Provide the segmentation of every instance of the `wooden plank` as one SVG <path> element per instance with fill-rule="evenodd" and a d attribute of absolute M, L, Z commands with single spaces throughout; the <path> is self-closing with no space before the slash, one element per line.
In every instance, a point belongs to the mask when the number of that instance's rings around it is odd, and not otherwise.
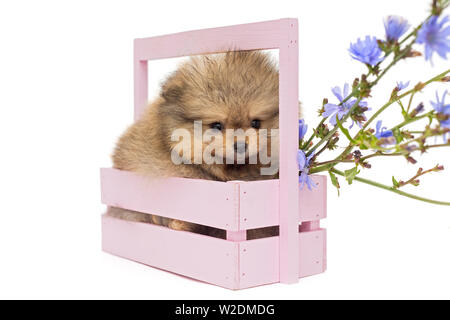
<path fill-rule="evenodd" d="M 101 185 L 102 203 L 108 205 L 146 213 L 154 214 L 228 230 L 239 231 L 239 205 L 235 196 L 237 187 L 235 183 L 228 183 L 195 179 L 174 178 L 152 179 L 130 172 L 104 167 L 101 171 Z"/>
<path fill-rule="evenodd" d="M 279 203 L 278 199 L 279 193 L 279 180 L 267 180 L 263 181 L 240 182 L 240 211 L 239 222 L 242 229 L 251 229 L 269 226 L 279 225 Z"/>
<path fill-rule="evenodd" d="M 299 201 L 300 205 L 299 210 L 299 222 L 309 221 L 313 221 L 322 219 L 326 218 L 327 212 L 327 176 L 321 175 L 313 175 L 312 177 L 313 181 L 317 184 L 317 188 L 313 188 L 313 190 L 309 190 L 306 186 L 299 192 Z"/>
<path fill-rule="evenodd" d="M 238 243 L 204 236 L 187 232 L 171 230 L 163 227 L 142 223 L 126 221 L 102 215 L 102 248 L 106 252 L 151 266 L 166 270 L 230 289 L 237 289 L 238 255 Z"/>
<path fill-rule="evenodd" d="M 147 61 L 141 61 L 136 57 L 137 53 L 135 48 L 134 56 L 135 54 L 134 63 L 134 119 L 137 120 L 142 114 L 142 113 L 148 104 L 148 65 Z"/>
<path fill-rule="evenodd" d="M 280 282 L 280 278 L 278 258 L 280 252 L 279 237 L 266 238 L 241 242 L 239 246 L 239 260 L 240 264 L 239 271 L 239 288 L 243 289 L 267 284 Z M 321 229 L 313 231 L 297 233 L 297 241 L 299 245 L 298 253 L 299 261 L 299 266 L 298 273 L 300 278 L 324 272 L 326 268 L 326 229 Z"/>
<path fill-rule="evenodd" d="M 227 229 L 226 234 L 226 238 L 227 240 L 237 242 L 244 241 L 247 239 L 246 230 L 240 231 L 228 231 Z"/>
<path fill-rule="evenodd" d="M 102 193 L 102 202 L 107 205 L 121 207 L 126 209 L 155 214 L 201 224 L 207 224 L 219 228 L 235 231 L 279 225 L 279 208 L 278 204 L 279 190 L 279 180 L 254 181 L 250 182 L 235 181 L 227 183 L 193 179 L 174 178 L 153 180 L 133 173 L 105 167 L 101 171 Z M 319 183 L 318 188 L 310 191 L 306 188 L 298 190 L 300 199 L 299 214 L 298 222 L 311 221 L 316 221 L 326 217 L 326 176 L 313 175 L 313 180 Z"/>
<path fill-rule="evenodd" d="M 239 182 L 240 198 L 240 210 L 239 221 L 241 229 L 251 229 L 279 225 L 279 180 L 266 180 L 264 181 Z M 299 195 L 299 213 L 297 218 L 299 222 L 320 220 L 326 217 L 326 195 L 327 193 L 326 176 L 318 175 L 312 175 L 313 181 L 317 183 L 317 189 L 309 190 L 306 186 L 301 190 L 297 187 Z"/>
<path fill-rule="evenodd" d="M 231 50 L 245 50 L 268 49 L 278 48 L 280 44 L 287 35 L 282 27 L 292 19 L 282 19 L 276 20 L 214 28 L 190 31 L 160 36 L 137 39 L 135 41 L 136 57 L 141 60 L 150 60 L 203 54 L 207 54 L 223 52 Z"/>
<path fill-rule="evenodd" d="M 298 133 L 298 28 L 297 19 L 290 19 L 283 21 L 282 32 L 288 36 L 280 43 L 279 52 L 279 121 L 280 151 L 279 194 L 280 254 L 280 282 L 285 283 L 294 283 L 298 281 L 299 250 L 298 249 L 298 217 L 299 207 L 297 155 L 299 134 Z"/>
<path fill-rule="evenodd" d="M 299 237 L 299 251 L 300 255 L 299 264 L 299 277 L 305 277 L 321 273 L 325 271 L 326 267 L 326 231 L 327 230 L 323 229 L 316 230 L 307 232 L 300 232 Z"/>
<path fill-rule="evenodd" d="M 279 237 L 266 238 L 246 241 L 239 244 L 239 288 L 241 289 L 253 287 L 272 283 L 276 283 L 280 281 L 280 274 L 279 251 L 280 253 Z"/>

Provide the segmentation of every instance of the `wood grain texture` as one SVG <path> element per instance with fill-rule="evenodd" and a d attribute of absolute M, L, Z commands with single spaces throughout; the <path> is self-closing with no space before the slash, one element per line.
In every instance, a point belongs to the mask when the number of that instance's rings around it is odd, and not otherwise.
<path fill-rule="evenodd" d="M 243 289 L 273 283 L 280 282 L 279 263 L 279 237 L 273 237 L 247 241 L 236 242 L 213 238 L 187 232 L 172 230 L 164 227 L 118 219 L 102 215 L 102 247 L 105 252 L 158 268 L 230 289 Z M 298 233 L 296 241 L 299 245 L 299 277 L 305 277 L 323 272 L 326 267 L 326 232 L 323 228 L 318 230 Z"/>
<path fill-rule="evenodd" d="M 142 223 L 122 220 L 102 215 L 102 248 L 106 252 L 125 258 L 182 275 L 230 289 L 238 289 L 237 275 L 238 261 L 238 243 L 204 236 L 187 232 L 173 230 L 163 227 Z"/>
<path fill-rule="evenodd" d="M 262 239 L 252 240 L 240 243 L 239 250 L 240 260 L 239 277 L 239 287 L 242 289 L 267 284 L 280 282 L 280 278 L 278 258 L 280 253 L 279 237 L 271 237 Z M 297 233 L 298 253 L 299 260 L 298 263 L 298 273 L 300 278 L 317 274 L 324 272 L 326 267 L 326 229 L 319 229 L 319 230 Z"/>
<path fill-rule="evenodd" d="M 134 173 L 110 168 L 102 168 L 101 173 L 101 185 L 102 203 L 111 206 L 152 214 L 210 226 L 222 229 L 238 231 L 239 227 L 238 223 L 239 219 L 238 205 L 235 201 L 236 184 L 196 179 L 173 178 L 155 179 L 150 179 Z"/>
<path fill-rule="evenodd" d="M 281 40 L 279 50 L 279 122 L 280 148 L 279 197 L 280 253 L 279 257 L 280 261 L 280 282 L 285 283 L 294 283 L 298 281 L 298 263 L 299 263 L 297 234 L 298 230 L 299 197 L 298 188 L 298 172 L 297 155 L 299 135 L 298 130 L 298 30 L 298 24 L 296 19 L 289 19 L 284 21 L 281 27 L 286 37 Z"/>
<path fill-rule="evenodd" d="M 252 181 L 248 182 L 239 181 L 223 182 L 209 181 L 197 179 L 172 178 L 166 179 L 152 179 L 130 172 L 104 167 L 101 171 L 101 185 L 102 203 L 107 205 L 196 223 L 236 232 L 251 229 L 279 225 L 279 180 Z M 297 186 L 300 202 L 296 223 L 308 221 L 316 221 L 326 217 L 326 176 L 314 175 L 313 180 L 318 183 L 317 189 L 309 190 L 305 187 L 301 191 Z"/>

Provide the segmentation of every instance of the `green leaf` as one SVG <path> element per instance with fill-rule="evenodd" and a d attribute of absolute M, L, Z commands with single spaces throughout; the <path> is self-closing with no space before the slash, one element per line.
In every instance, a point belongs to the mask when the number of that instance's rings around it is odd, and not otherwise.
<path fill-rule="evenodd" d="M 399 182 L 396 180 L 394 176 L 392 176 L 393 187 L 395 188 L 399 188 L 400 186 Z"/>
<path fill-rule="evenodd" d="M 404 141 L 404 136 L 400 129 L 396 128 L 393 130 L 393 134 L 396 139 L 396 142 L 399 143 L 403 141 Z"/>
<path fill-rule="evenodd" d="M 348 140 L 354 144 L 356 144 L 355 139 L 354 141 L 350 135 L 349 131 L 345 128 L 343 126 L 339 119 L 338 115 L 336 115 L 336 118 L 338 126 L 343 133 L 347 138 Z"/>
<path fill-rule="evenodd" d="M 330 178 L 333 185 L 334 186 L 336 187 L 338 194 L 339 197 L 340 195 L 340 185 L 338 179 L 334 173 L 330 171 L 329 172 Z"/>
<path fill-rule="evenodd" d="M 354 167 L 354 168 L 347 170 L 344 172 L 346 180 L 347 180 L 350 185 L 352 184 L 354 179 L 355 179 L 356 175 L 360 172 L 357 167 Z"/>

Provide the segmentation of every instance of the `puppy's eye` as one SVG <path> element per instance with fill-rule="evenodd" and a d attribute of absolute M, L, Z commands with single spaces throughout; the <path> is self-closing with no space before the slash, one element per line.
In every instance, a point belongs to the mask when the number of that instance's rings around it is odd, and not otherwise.
<path fill-rule="evenodd" d="M 224 128 L 223 127 L 222 123 L 218 122 L 213 122 L 215 123 L 211 123 L 210 126 L 211 129 L 215 129 L 220 131 Z"/>
<path fill-rule="evenodd" d="M 261 121 L 258 119 L 254 119 L 253 121 L 252 119 L 251 126 L 252 128 L 259 129 L 261 126 Z"/>

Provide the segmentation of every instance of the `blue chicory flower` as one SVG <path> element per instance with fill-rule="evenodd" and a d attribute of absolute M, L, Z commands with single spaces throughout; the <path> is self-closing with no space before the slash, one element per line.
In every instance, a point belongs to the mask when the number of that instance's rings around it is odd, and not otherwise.
<path fill-rule="evenodd" d="M 394 41 L 392 42 L 398 41 L 398 40 L 410 27 L 409 23 L 408 22 L 405 18 L 398 16 L 388 16 L 384 21 L 385 32 L 386 34 L 386 39 L 389 41 Z"/>
<path fill-rule="evenodd" d="M 303 150 L 298 150 L 297 157 L 298 167 L 301 172 L 299 176 L 300 189 L 302 190 L 305 184 L 306 184 L 309 190 L 312 190 L 313 186 L 315 188 L 317 187 L 315 183 L 309 175 L 309 165 L 311 160 L 314 156 L 314 153 L 307 157 Z"/>
<path fill-rule="evenodd" d="M 309 190 L 312 190 L 313 188 L 317 188 L 317 186 L 316 184 L 308 174 L 308 172 L 307 171 L 302 171 L 299 177 L 300 189 L 301 191 L 306 183 Z"/>
<path fill-rule="evenodd" d="M 440 123 L 441 127 L 450 129 L 450 104 L 445 104 L 445 98 L 448 93 L 447 89 L 443 95 L 441 101 L 439 98 L 438 92 L 436 92 L 436 102 L 430 101 L 431 104 L 436 112 L 443 115 L 448 116 L 449 116 L 449 118 L 445 120 L 441 120 Z M 447 133 L 443 135 L 444 141 L 447 141 L 447 134 L 449 133 Z"/>
<path fill-rule="evenodd" d="M 416 42 L 425 45 L 425 59 L 431 62 L 432 56 L 434 52 L 435 52 L 444 59 L 448 58 L 447 57 L 447 53 L 450 52 L 450 25 L 445 24 L 450 21 L 449 16 L 446 16 L 441 19 L 441 21 L 438 21 L 439 16 L 431 16 L 422 26 L 418 32 Z"/>
<path fill-rule="evenodd" d="M 375 37 L 366 36 L 365 40 L 363 42 L 359 37 L 356 43 L 351 43 L 349 50 L 350 54 L 351 54 L 352 58 L 367 64 L 374 66 L 380 62 L 385 58 L 381 56 L 383 51 L 379 48 L 377 40 Z"/>
<path fill-rule="evenodd" d="M 379 120 L 376 125 L 376 131 L 375 136 L 377 139 L 393 137 L 393 133 L 391 130 L 387 130 L 387 128 L 386 127 L 382 127 L 382 120 Z"/>
<path fill-rule="evenodd" d="M 382 122 L 383 121 L 379 120 L 376 125 L 376 130 L 375 137 L 378 139 L 384 139 L 384 143 L 380 146 L 385 147 L 386 147 L 393 144 L 396 144 L 396 140 L 393 134 L 392 130 L 387 130 L 387 128 L 386 127 L 382 127 Z"/>
<path fill-rule="evenodd" d="M 337 86 L 332 89 L 333 94 L 336 96 L 341 104 L 339 105 L 328 103 L 324 105 L 325 111 L 321 114 L 325 118 L 329 117 L 329 122 L 335 127 L 337 123 L 336 116 L 341 120 L 350 110 L 355 103 L 357 99 L 352 98 L 343 103 L 342 102 L 349 94 L 349 84 L 346 83 L 344 86 L 343 91 Z M 359 106 L 363 107 L 367 107 L 367 102 L 363 101 L 359 101 Z M 360 123 L 357 124 L 361 127 Z"/>
<path fill-rule="evenodd" d="M 299 119 L 299 140 L 302 140 L 304 137 L 307 131 L 308 127 L 308 125 L 306 124 L 304 119 Z"/>
<path fill-rule="evenodd" d="M 401 80 L 400 82 L 397 82 L 397 90 L 400 91 L 408 87 L 410 83 L 410 81 L 408 81 L 405 83 L 404 84 Z"/>

